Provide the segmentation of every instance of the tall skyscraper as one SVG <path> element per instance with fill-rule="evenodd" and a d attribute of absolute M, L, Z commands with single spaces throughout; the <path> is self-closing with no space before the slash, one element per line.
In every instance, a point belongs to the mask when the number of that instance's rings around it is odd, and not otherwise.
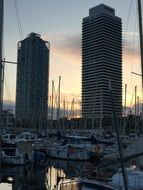
<path fill-rule="evenodd" d="M 93 116 L 98 118 L 102 117 L 106 118 L 107 117 L 111 117 L 112 113 L 111 97 L 109 91 L 109 82 L 110 80 L 113 92 L 114 104 L 117 117 L 120 117 L 122 114 L 122 26 L 121 19 L 115 15 L 115 10 L 112 8 L 103 4 L 101 4 L 95 7 L 94 7 L 89 10 L 89 16 L 84 18 L 83 17 L 82 30 L 82 116 L 88 118 L 92 118 Z"/>
<path fill-rule="evenodd" d="M 17 78 L 16 99 L 16 119 L 17 123 L 23 121 L 23 123 L 29 124 L 29 123 L 34 125 L 36 121 L 36 123 L 41 121 L 42 120 L 46 120 L 47 116 L 47 110 L 48 104 L 47 106 L 48 98 L 48 92 L 49 70 L 49 42 L 45 41 L 40 38 L 40 35 L 33 33 L 31 33 L 23 40 L 19 42 L 18 43 L 17 74 Z"/>

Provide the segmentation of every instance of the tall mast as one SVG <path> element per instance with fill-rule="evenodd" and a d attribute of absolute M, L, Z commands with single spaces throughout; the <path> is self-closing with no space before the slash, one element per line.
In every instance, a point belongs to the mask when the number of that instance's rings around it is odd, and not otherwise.
<path fill-rule="evenodd" d="M 51 123 L 53 120 L 53 112 L 54 106 L 53 102 L 54 96 L 54 81 L 52 81 L 52 92 L 51 105 Z"/>
<path fill-rule="evenodd" d="M 141 72 L 142 82 L 141 80 L 142 84 L 142 91 L 141 89 L 142 95 L 142 99 L 143 97 L 143 42 L 142 27 L 142 13 L 141 0 L 138 0 L 138 15 L 139 25 L 139 29 L 140 43 L 140 51 L 141 57 L 140 55 L 141 59 Z M 143 101 L 142 103 L 141 110 L 142 110 L 141 121 L 143 118 Z"/>
<path fill-rule="evenodd" d="M 61 80 L 61 76 L 59 76 L 59 80 L 58 93 L 58 103 L 57 116 L 58 121 L 60 118 L 60 90 Z"/>
<path fill-rule="evenodd" d="M 114 104 L 114 100 L 113 93 L 111 85 L 111 81 L 109 81 L 109 88 L 111 100 L 111 103 L 113 115 L 113 126 L 115 130 L 117 138 L 117 142 L 119 154 L 119 161 L 121 166 L 123 178 L 124 185 L 124 189 L 127 190 L 128 190 L 128 181 L 126 171 L 124 167 L 123 158 L 123 154 L 121 140 L 120 138 L 119 127 L 116 116 L 115 108 Z"/>
<path fill-rule="evenodd" d="M 135 130 L 137 133 L 137 125 L 136 121 L 137 115 L 137 86 L 135 86 Z"/>
<path fill-rule="evenodd" d="M 54 100 L 53 102 L 54 98 L 54 81 L 52 81 L 52 90 L 51 103 L 50 101 L 51 105 L 50 103 L 51 108 L 50 113 L 51 114 L 50 117 L 50 126 L 49 130 L 50 132 L 53 128 L 53 116 L 54 104 Z"/>
<path fill-rule="evenodd" d="M 138 0 L 138 11 L 139 25 L 139 29 L 140 43 L 140 47 L 141 61 L 141 69 L 142 83 L 142 89 L 143 87 L 143 43 L 142 28 L 142 17 L 141 4 L 141 0 Z"/>
<path fill-rule="evenodd" d="M 127 84 L 125 84 L 125 94 L 124 107 L 124 122 L 123 129 L 123 133 L 125 136 L 126 128 L 126 104 L 127 90 Z"/>
<path fill-rule="evenodd" d="M 59 80 L 58 93 L 58 102 L 57 115 L 58 127 L 58 131 L 59 129 L 61 133 L 60 117 L 60 90 L 61 80 L 61 76 L 59 76 Z"/>
<path fill-rule="evenodd" d="M 1 169 L 1 154 L 2 138 L 2 59 L 3 57 L 2 58 L 3 52 L 2 53 L 3 46 L 3 22 L 4 4 L 3 0 L 0 0 L 0 171 Z"/>

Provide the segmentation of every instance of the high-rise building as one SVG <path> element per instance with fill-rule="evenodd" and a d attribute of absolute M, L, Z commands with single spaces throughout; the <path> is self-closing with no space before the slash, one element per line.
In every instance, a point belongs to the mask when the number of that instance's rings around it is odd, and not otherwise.
<path fill-rule="evenodd" d="M 82 116 L 85 118 L 92 118 L 93 116 L 99 118 L 102 116 L 103 118 L 109 117 L 111 118 L 112 113 L 112 109 L 111 98 L 109 90 L 109 81 L 110 81 L 113 93 L 114 105 L 117 116 L 119 118 L 122 114 L 122 25 L 121 18 L 117 17 L 114 9 L 104 4 L 101 4 L 97 6 L 89 9 L 89 16 L 84 18 L 83 17 L 82 30 Z"/>
<path fill-rule="evenodd" d="M 23 40 L 19 42 L 18 43 L 17 74 L 16 100 L 16 121 L 17 123 L 22 121 L 24 125 L 24 123 L 31 123 L 35 124 L 35 122 L 40 122 L 40 120 L 46 120 L 47 118 L 47 110 L 48 104 L 47 106 L 48 98 L 48 92 L 49 70 L 49 42 L 45 41 L 41 39 L 40 35 L 33 33 L 31 33 Z"/>

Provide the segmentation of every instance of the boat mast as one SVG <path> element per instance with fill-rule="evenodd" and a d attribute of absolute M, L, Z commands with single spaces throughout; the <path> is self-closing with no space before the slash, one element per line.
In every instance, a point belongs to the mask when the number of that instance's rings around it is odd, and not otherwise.
<path fill-rule="evenodd" d="M 60 90 L 61 80 L 61 76 L 59 76 L 59 80 L 58 93 L 58 103 L 57 116 L 58 121 L 60 117 Z"/>
<path fill-rule="evenodd" d="M 141 0 L 138 0 L 138 11 L 139 25 L 139 30 L 140 42 L 140 46 L 141 60 L 141 71 L 142 73 L 141 72 L 142 78 L 142 89 L 143 87 L 143 43 L 142 28 L 142 17 L 141 4 Z"/>
<path fill-rule="evenodd" d="M 115 130 L 117 138 L 117 142 L 119 154 L 119 161 L 121 166 L 123 178 L 124 185 L 124 189 L 127 190 L 128 190 L 128 181 L 126 171 L 124 167 L 123 158 L 122 144 L 121 142 L 119 130 L 119 126 L 117 121 L 115 109 L 114 105 L 113 94 L 111 85 L 111 81 L 109 79 L 109 90 L 111 99 L 111 103 L 113 115 L 113 126 Z"/>
<path fill-rule="evenodd" d="M 59 80 L 58 93 L 58 102 L 57 115 L 58 127 L 58 131 L 59 129 L 61 134 L 61 130 L 60 117 L 60 92 L 61 80 L 61 76 L 59 76 Z"/>
<path fill-rule="evenodd" d="M 138 133 L 137 128 L 137 86 L 135 86 L 135 129 L 136 133 Z"/>
<path fill-rule="evenodd" d="M 52 92 L 51 105 L 51 124 L 53 120 L 53 112 L 54 106 L 53 102 L 54 96 L 54 81 L 52 81 Z"/>
<path fill-rule="evenodd" d="M 53 128 L 53 119 L 54 105 L 54 81 L 52 81 L 52 94 L 50 104 L 51 109 L 50 110 L 50 121 L 49 124 L 50 122 L 49 128 L 49 132 L 51 132 Z"/>
<path fill-rule="evenodd" d="M 3 15 L 4 9 L 4 4 L 3 0 L 0 0 L 0 171 L 1 169 L 1 154 L 2 138 L 2 57 L 3 51 L 2 53 L 3 41 L 3 17 L 4 13 Z"/>
<path fill-rule="evenodd" d="M 125 100 L 124 105 L 124 120 L 123 131 L 123 135 L 125 135 L 126 129 L 126 103 L 127 89 L 127 84 L 125 84 L 125 98 L 124 102 Z"/>
<path fill-rule="evenodd" d="M 143 42 L 142 27 L 142 15 L 141 4 L 141 0 L 138 0 L 138 15 L 139 25 L 139 29 L 140 43 L 140 51 L 141 57 L 140 55 L 141 59 L 141 70 L 142 84 L 142 91 L 141 89 L 142 93 L 142 99 L 143 97 Z M 142 117 L 141 117 L 143 120 L 143 102 L 142 105 Z"/>

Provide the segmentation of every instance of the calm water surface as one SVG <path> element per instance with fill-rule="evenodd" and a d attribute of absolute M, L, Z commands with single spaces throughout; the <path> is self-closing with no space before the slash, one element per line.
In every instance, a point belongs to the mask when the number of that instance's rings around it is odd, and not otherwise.
<path fill-rule="evenodd" d="M 102 179 L 103 180 L 108 178 L 109 179 L 117 169 L 119 166 L 120 168 L 119 164 L 114 164 L 105 166 L 102 165 L 106 163 L 102 163 L 81 162 L 77 161 L 65 161 L 61 160 L 51 159 L 52 160 L 47 160 L 47 161 L 40 165 L 30 165 L 13 167 L 7 166 L 3 166 L 1 170 L 1 175 L 0 190 L 52 190 L 56 190 L 57 188 L 58 182 L 63 178 L 71 178 L 77 176 L 87 176 L 90 178 Z"/>

